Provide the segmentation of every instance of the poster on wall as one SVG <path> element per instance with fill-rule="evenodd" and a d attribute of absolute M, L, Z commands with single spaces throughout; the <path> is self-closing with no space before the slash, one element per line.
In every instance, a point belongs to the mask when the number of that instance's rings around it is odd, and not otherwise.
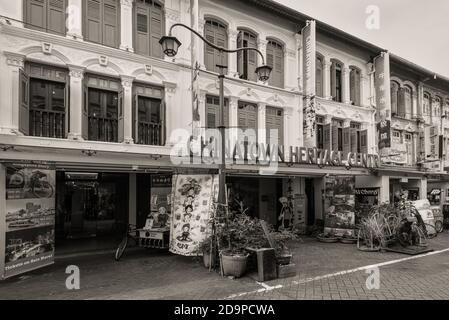
<path fill-rule="evenodd" d="M 198 255 L 198 246 L 207 236 L 209 229 L 209 224 L 210 214 L 213 209 L 213 203 L 217 200 L 218 192 L 218 176 L 214 175 L 176 175 L 173 178 L 172 216 L 170 232 L 170 252 L 181 255 L 188 256 L 194 256 Z"/>
<path fill-rule="evenodd" d="M 325 207 L 325 234 L 331 234 L 335 236 L 355 236 L 355 176 L 331 176 L 326 178 L 325 193 L 325 197 L 327 200 L 327 204 Z"/>
<path fill-rule="evenodd" d="M 367 216 L 371 208 L 378 205 L 379 201 L 379 197 L 380 189 L 378 188 L 356 188 L 355 191 L 355 211 L 356 215 L 355 216 L 356 224 L 360 222 L 361 219 Z"/>
<path fill-rule="evenodd" d="M 55 195 L 56 173 L 54 165 L 43 163 L 5 163 L 6 173 L 5 215 L 1 217 L 5 235 L 5 247 L 1 249 L 4 254 L 3 263 L 2 278 L 6 278 L 52 264 L 54 260 L 55 201 Z"/>
<path fill-rule="evenodd" d="M 151 228 L 160 228 L 169 230 L 170 225 L 171 221 L 171 208 L 172 186 L 172 178 L 171 174 L 160 174 L 151 176 L 151 203 L 150 205 L 152 221 L 153 221 Z"/>

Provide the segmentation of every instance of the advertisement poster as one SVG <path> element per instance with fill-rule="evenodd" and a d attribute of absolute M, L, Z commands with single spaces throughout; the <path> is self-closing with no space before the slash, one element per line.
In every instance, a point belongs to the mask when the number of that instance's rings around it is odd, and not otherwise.
<path fill-rule="evenodd" d="M 55 199 L 55 192 L 56 172 L 54 166 L 42 163 L 37 164 L 9 163 L 6 166 L 6 206 L 5 215 L 2 216 L 5 235 L 4 262 L 2 277 L 6 278 L 45 266 L 53 263 L 54 257 Z"/>
<path fill-rule="evenodd" d="M 216 201 L 218 193 L 218 176 L 212 175 L 178 175 L 173 177 L 172 219 L 170 233 L 170 252 L 181 255 L 188 256 L 194 256 L 198 255 L 198 245 L 206 238 L 209 224 L 210 214 L 213 209 L 213 203 Z"/>
<path fill-rule="evenodd" d="M 335 236 L 354 236 L 355 222 L 355 176 L 331 176 L 326 178 L 325 195 L 327 200 L 327 206 L 325 206 L 325 228 L 324 232 L 327 234 L 332 234 Z"/>
<path fill-rule="evenodd" d="M 391 146 L 391 121 L 389 120 L 383 120 L 378 123 L 377 122 L 378 142 L 378 146 L 379 150 L 382 150 L 386 148 L 390 148 Z"/>
<path fill-rule="evenodd" d="M 171 208 L 172 186 L 172 176 L 169 174 L 161 174 L 157 175 L 153 175 L 151 178 L 151 213 L 154 223 L 153 221 L 152 227 L 157 228 L 169 228 L 171 221 Z"/>
<path fill-rule="evenodd" d="M 379 188 L 356 188 L 355 191 L 355 205 L 356 221 L 356 225 L 363 218 L 367 216 L 370 209 L 378 205 L 379 201 Z"/>

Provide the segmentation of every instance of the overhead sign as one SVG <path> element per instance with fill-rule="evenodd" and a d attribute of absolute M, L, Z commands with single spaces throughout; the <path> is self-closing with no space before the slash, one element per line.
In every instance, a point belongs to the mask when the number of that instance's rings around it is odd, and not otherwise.
<path fill-rule="evenodd" d="M 391 146 L 391 121 L 389 120 L 383 120 L 377 123 L 378 140 L 378 144 L 379 150 L 381 150 L 385 148 L 390 148 Z"/>

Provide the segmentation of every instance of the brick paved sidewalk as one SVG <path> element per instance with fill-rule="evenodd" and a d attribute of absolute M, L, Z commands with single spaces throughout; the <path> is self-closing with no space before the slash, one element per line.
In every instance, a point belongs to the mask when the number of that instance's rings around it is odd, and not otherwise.
<path fill-rule="evenodd" d="M 190 300 L 211 299 L 222 299 L 244 292 L 251 292 L 265 288 L 248 277 L 236 280 L 225 279 L 215 272 L 210 273 L 196 259 L 149 250 L 135 250 L 126 253 L 122 261 L 116 263 L 111 254 L 106 254 L 58 259 L 55 265 L 39 270 L 0 283 L 0 299 L 186 299 Z M 363 288 L 367 275 L 362 271 L 342 276 L 328 278 L 318 281 L 310 281 L 306 279 L 346 270 L 403 258 L 408 256 L 395 253 L 369 253 L 358 251 L 354 245 L 320 243 L 313 239 L 306 238 L 291 245 L 298 272 L 297 277 L 266 282 L 266 286 L 283 286 L 277 290 L 266 290 L 255 295 L 246 295 L 241 299 L 334 299 L 357 298 L 396 298 L 402 295 L 406 298 L 418 296 L 448 298 L 443 292 L 449 292 L 449 285 L 447 269 L 448 253 L 413 260 L 381 268 L 383 281 L 387 283 L 398 279 L 398 285 L 409 279 L 417 279 L 413 284 L 403 285 L 399 291 L 389 287 L 381 293 L 366 292 Z M 65 267 L 73 264 L 79 266 L 81 273 L 81 289 L 77 291 L 70 291 L 65 288 Z M 449 234 L 447 232 L 429 242 L 434 250 L 449 248 Z M 439 289 L 431 291 L 424 288 L 426 283 L 432 288 L 440 282 Z M 413 296 L 413 292 L 420 293 Z"/>

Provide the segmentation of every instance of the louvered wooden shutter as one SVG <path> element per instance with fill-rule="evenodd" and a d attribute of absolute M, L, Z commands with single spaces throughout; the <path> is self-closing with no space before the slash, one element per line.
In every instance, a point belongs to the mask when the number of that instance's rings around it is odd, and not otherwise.
<path fill-rule="evenodd" d="M 405 90 L 406 89 L 402 88 L 400 90 L 399 88 L 398 101 L 398 108 L 397 112 L 400 117 L 405 117 Z"/>
<path fill-rule="evenodd" d="M 85 0 L 85 33 L 87 40 L 94 42 L 101 43 L 102 39 L 101 34 L 102 34 L 101 17 L 101 5 L 100 0 Z"/>
<path fill-rule="evenodd" d="M 47 23 L 48 30 L 60 34 L 65 34 L 66 28 L 66 21 L 65 17 L 66 17 L 65 11 L 66 7 L 66 0 L 48 0 Z"/>
<path fill-rule="evenodd" d="M 123 142 L 124 140 L 124 94 L 124 90 L 122 86 L 121 85 L 118 94 L 118 135 L 117 133 L 118 138 L 118 142 Z"/>
<path fill-rule="evenodd" d="M 283 145 L 283 115 L 282 110 L 277 108 L 267 107 L 266 114 L 266 142 L 270 144 L 270 130 L 277 130 L 277 139 L 276 143 L 279 145 Z"/>
<path fill-rule="evenodd" d="M 150 31 L 151 35 L 151 51 L 150 55 L 154 57 L 162 58 L 162 51 L 161 47 L 159 43 L 160 38 L 164 35 L 164 21 L 162 11 L 162 7 L 155 3 L 151 9 Z"/>
<path fill-rule="evenodd" d="M 316 95 L 320 97 L 323 97 L 323 87 L 322 83 L 323 75 L 323 71 L 322 60 L 319 58 L 317 58 L 316 61 Z"/>
<path fill-rule="evenodd" d="M 29 126 L 30 128 L 29 119 L 29 112 L 30 114 L 29 105 L 29 78 L 27 74 L 22 70 L 20 70 L 19 81 L 19 97 L 20 101 L 19 106 L 19 131 L 25 135 L 29 135 Z"/>
<path fill-rule="evenodd" d="M 356 71 L 353 69 L 351 69 L 350 74 L 350 100 L 352 101 L 353 105 L 357 105 L 356 96 Z"/>
<path fill-rule="evenodd" d="M 107 46 L 118 47 L 118 31 L 119 11 L 119 7 L 118 9 L 119 4 L 117 0 L 104 0 L 103 13 L 103 44 Z"/>
<path fill-rule="evenodd" d="M 337 100 L 337 96 L 336 85 L 337 85 L 336 78 L 336 63 L 334 62 L 332 62 L 331 69 L 331 94 L 333 98 L 334 102 L 335 101 Z"/>
<path fill-rule="evenodd" d="M 215 50 L 210 46 L 206 44 L 204 46 L 205 53 L 204 56 L 206 69 L 214 72 L 217 70 L 215 61 L 214 60 L 215 54 Z M 207 40 L 215 44 L 215 35 L 214 28 L 210 23 L 206 23 L 204 33 Z"/>
<path fill-rule="evenodd" d="M 255 71 L 257 67 L 257 56 L 255 51 L 251 50 L 249 51 L 248 52 L 248 80 L 252 81 L 256 81 L 257 79 Z M 255 36 L 250 36 L 248 40 L 248 47 L 255 48 L 257 48 L 257 41 Z"/>
<path fill-rule="evenodd" d="M 218 46 L 226 48 L 228 47 L 227 36 L 227 30 L 223 25 L 219 24 L 215 31 L 215 44 Z M 215 64 L 226 65 L 227 65 L 227 54 L 225 53 L 220 54 L 219 50 L 215 50 Z M 217 70 L 215 71 L 219 72 L 218 68 L 216 68 Z"/>
<path fill-rule="evenodd" d="M 82 121 L 81 125 L 82 129 L 81 135 L 84 140 L 88 140 L 89 138 L 89 119 L 88 115 L 89 101 L 89 89 L 87 83 L 87 77 L 85 77 L 83 81 L 84 81 L 83 86 L 83 94 L 84 100 L 83 98 L 82 115 Z"/>
<path fill-rule="evenodd" d="M 331 124 L 327 124 L 323 126 L 323 147 L 325 150 L 329 150 L 329 151 L 333 149 L 331 143 Z"/>
<path fill-rule="evenodd" d="M 357 152 L 357 147 L 358 141 L 357 133 L 357 129 L 351 128 L 350 131 L 350 146 L 351 152 Z"/>
<path fill-rule="evenodd" d="M 132 112 L 132 130 L 134 143 L 139 144 L 140 142 L 138 132 L 139 127 L 138 110 L 138 102 L 139 96 L 136 94 L 135 94 L 133 99 Z"/>
<path fill-rule="evenodd" d="M 362 97 L 361 96 L 361 76 L 360 71 L 356 70 L 355 79 L 355 89 L 354 87 L 355 93 L 355 101 L 354 99 L 355 105 L 360 106 Z"/>
<path fill-rule="evenodd" d="M 392 114 L 397 114 L 398 112 L 398 88 L 396 84 L 392 82 L 390 91 L 391 95 L 391 109 Z"/>
<path fill-rule="evenodd" d="M 331 125 L 331 132 L 332 150 L 334 151 L 338 151 L 338 127 L 334 125 Z"/>
<path fill-rule="evenodd" d="M 361 142 L 360 141 L 361 148 L 361 153 L 363 153 L 367 154 L 368 152 L 368 130 L 363 130 L 360 132 L 360 136 Z"/>
<path fill-rule="evenodd" d="M 351 152 L 351 128 L 349 127 L 345 127 L 347 128 L 343 128 L 343 153 L 345 154 Z"/>
<path fill-rule="evenodd" d="M 136 14 L 135 15 L 135 40 L 136 52 L 140 54 L 146 55 L 150 55 L 150 48 L 149 25 L 149 21 L 148 8 L 142 4 L 138 3 L 135 10 Z"/>
<path fill-rule="evenodd" d="M 27 28 L 28 27 L 32 29 L 45 30 L 47 25 L 47 0 L 28 0 L 25 2 L 26 8 L 25 7 L 26 17 Z"/>

